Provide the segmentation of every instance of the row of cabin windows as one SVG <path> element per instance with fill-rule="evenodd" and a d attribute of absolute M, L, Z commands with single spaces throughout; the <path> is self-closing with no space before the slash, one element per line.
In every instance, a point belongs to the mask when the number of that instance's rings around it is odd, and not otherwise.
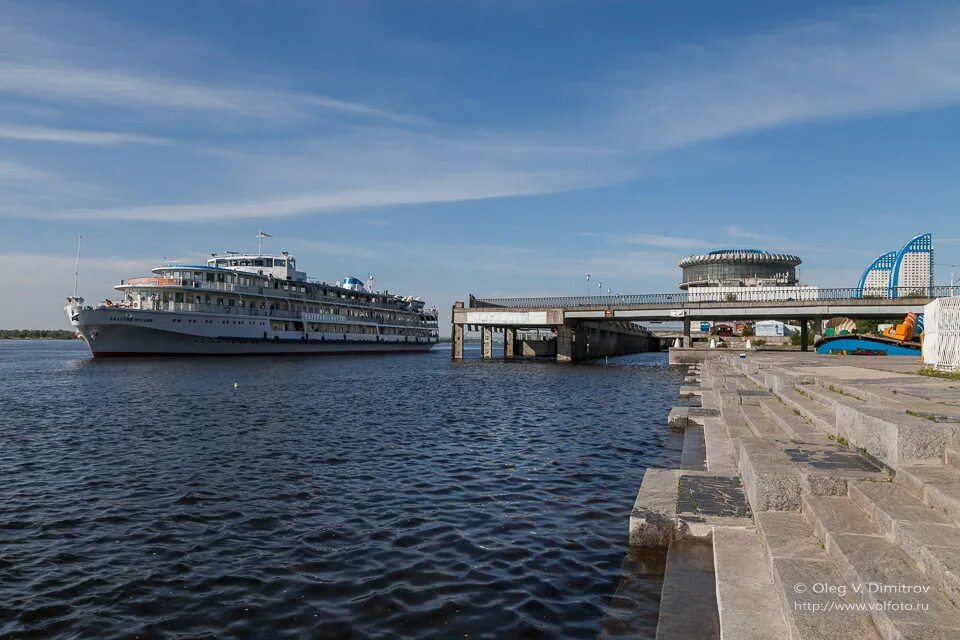
<path fill-rule="evenodd" d="M 250 278 L 239 275 L 209 272 L 189 271 L 167 271 L 162 273 L 166 277 L 188 280 L 224 283 L 229 284 L 238 284 L 244 286 L 261 286 L 266 283 L 263 279 Z M 306 293 L 306 286 L 298 285 L 281 280 L 273 280 L 273 288 L 302 293 Z M 334 293 L 324 290 L 320 293 L 325 297 L 334 297 L 339 299 L 360 300 L 360 296 L 340 292 Z M 377 304 L 389 304 L 387 299 L 375 299 L 371 301 Z"/>
<path fill-rule="evenodd" d="M 287 266 L 287 260 L 283 259 L 261 258 L 251 259 L 217 259 L 215 264 L 219 266 L 242 267 L 283 267 Z M 289 267 L 294 269 L 296 264 L 294 259 L 289 259 Z"/>
<path fill-rule="evenodd" d="M 173 294 L 173 302 L 177 303 L 198 304 L 211 304 L 254 308 L 302 311 L 310 313 L 321 313 L 353 317 L 374 319 L 381 322 L 398 321 L 414 321 L 412 317 L 399 314 L 375 314 L 371 315 L 363 313 L 359 310 L 315 307 L 305 305 L 273 304 L 268 305 L 264 302 L 254 299 L 249 301 L 242 299 L 218 297 L 214 298 L 208 294 L 200 295 L 195 295 L 178 291 Z M 163 292 L 163 301 L 170 302 L 170 292 Z M 423 321 L 422 317 L 415 320 Z"/>

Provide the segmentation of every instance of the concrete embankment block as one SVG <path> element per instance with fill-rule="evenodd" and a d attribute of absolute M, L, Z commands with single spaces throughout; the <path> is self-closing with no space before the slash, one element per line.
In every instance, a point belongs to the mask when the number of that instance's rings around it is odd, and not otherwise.
<path fill-rule="evenodd" d="M 943 462 L 945 449 L 956 435 L 957 425 L 947 423 L 943 424 L 911 416 L 902 411 L 884 407 L 852 406 L 838 404 L 836 409 L 837 423 L 837 433 L 848 441 L 852 446 L 863 449 L 872 456 L 894 469 L 907 465 L 919 463 Z"/>
<path fill-rule="evenodd" d="M 669 428 L 677 430 L 685 430 L 689 423 L 689 413 L 690 407 L 682 406 L 678 407 L 674 407 L 670 410 L 667 423 Z"/>
<path fill-rule="evenodd" d="M 744 486 L 751 505 L 754 511 L 786 511 L 800 509 L 801 476 L 788 457 L 776 442 L 745 437 L 740 439 L 740 448 L 739 463 Z"/>
<path fill-rule="evenodd" d="M 702 396 L 702 391 L 699 385 L 695 386 L 691 385 L 681 385 L 679 392 L 679 396 L 681 399 L 698 398 Z"/>
<path fill-rule="evenodd" d="M 647 468 L 629 520 L 629 541 L 631 546 L 666 549 L 675 536 L 677 524 L 676 509 L 679 474 L 679 470 Z"/>

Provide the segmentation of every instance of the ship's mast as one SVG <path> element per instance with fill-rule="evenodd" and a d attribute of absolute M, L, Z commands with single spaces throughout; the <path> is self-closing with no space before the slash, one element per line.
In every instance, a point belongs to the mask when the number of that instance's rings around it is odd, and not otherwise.
<path fill-rule="evenodd" d="M 258 256 L 262 256 L 262 242 L 264 238 L 272 237 L 271 234 L 261 231 L 263 230 L 258 230 L 257 238 L 258 240 Z"/>
<path fill-rule="evenodd" d="M 73 295 L 75 299 L 78 295 L 78 287 L 79 275 L 80 259 L 81 251 L 82 235 L 78 235 L 78 239 L 76 259 L 75 270 L 75 283 Z"/>

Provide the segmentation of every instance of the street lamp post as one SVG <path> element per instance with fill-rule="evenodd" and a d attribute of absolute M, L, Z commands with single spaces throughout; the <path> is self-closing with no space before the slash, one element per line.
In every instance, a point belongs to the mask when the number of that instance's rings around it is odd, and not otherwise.
<path fill-rule="evenodd" d="M 587 288 L 586 290 L 588 298 L 590 295 L 590 282 L 591 276 L 590 274 L 586 274 L 586 282 Z"/>

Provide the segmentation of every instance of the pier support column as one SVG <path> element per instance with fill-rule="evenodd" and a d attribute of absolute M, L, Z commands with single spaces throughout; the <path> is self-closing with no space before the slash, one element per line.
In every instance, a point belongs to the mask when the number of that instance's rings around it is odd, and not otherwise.
<path fill-rule="evenodd" d="M 451 355 L 453 360 L 463 360 L 464 333 L 464 327 L 462 324 L 454 323 L 452 327 L 451 342 Z"/>
<path fill-rule="evenodd" d="M 516 328 L 512 327 L 504 327 L 504 359 L 514 359 L 516 352 Z"/>
<path fill-rule="evenodd" d="M 683 347 L 692 347 L 691 328 L 691 321 L 689 317 L 684 317 L 683 322 Z"/>
<path fill-rule="evenodd" d="M 481 357 L 484 359 L 492 359 L 493 327 L 487 326 L 481 326 Z"/>
<path fill-rule="evenodd" d="M 805 352 L 808 351 L 809 334 L 808 327 L 809 322 L 805 319 L 800 321 L 800 341 L 801 351 Z"/>
<path fill-rule="evenodd" d="M 573 332 L 572 328 L 565 325 L 559 325 L 557 328 L 557 342 L 556 361 L 559 363 L 569 363 L 573 361 Z"/>
<path fill-rule="evenodd" d="M 464 309 L 464 303 L 461 301 L 456 301 L 453 306 L 451 319 L 452 323 L 451 332 L 451 356 L 453 360 L 463 360 L 464 333 L 466 327 L 461 323 L 457 322 L 457 311 Z"/>

